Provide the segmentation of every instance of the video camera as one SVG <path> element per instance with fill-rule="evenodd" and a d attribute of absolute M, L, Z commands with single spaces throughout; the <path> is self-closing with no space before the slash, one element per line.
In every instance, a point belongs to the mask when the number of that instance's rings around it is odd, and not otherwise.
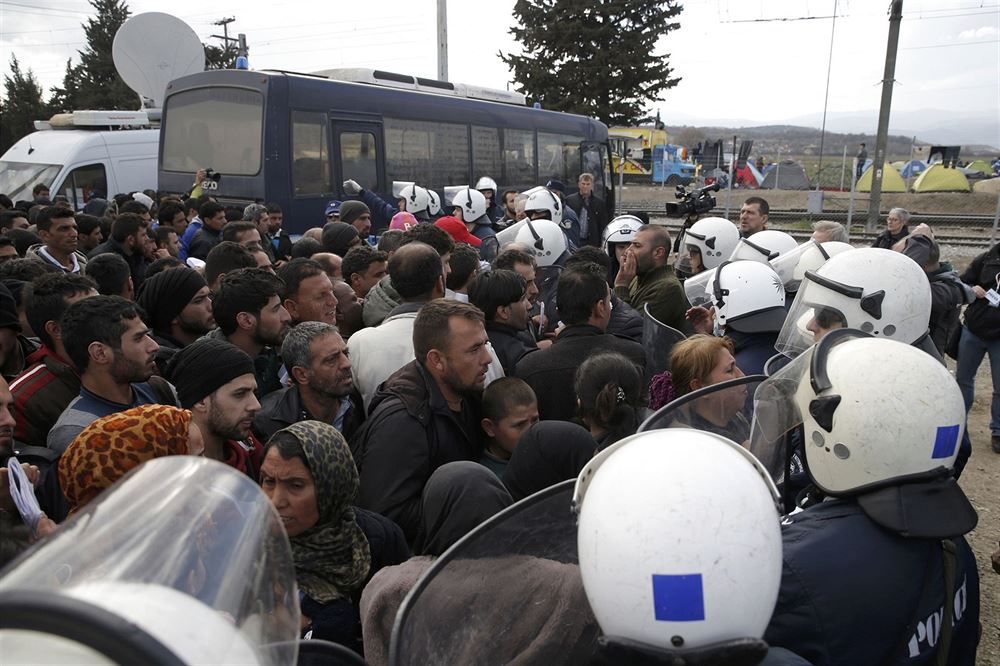
<path fill-rule="evenodd" d="M 709 193 L 716 192 L 720 189 L 720 183 L 716 182 L 711 185 L 696 189 L 692 189 L 689 193 L 682 184 L 676 187 L 676 197 L 679 201 L 665 203 L 667 217 L 674 218 L 681 218 L 700 215 L 711 211 L 716 205 L 716 199 Z"/>
<path fill-rule="evenodd" d="M 206 174 L 206 178 L 213 181 L 217 183 L 221 180 L 222 174 L 215 171 L 211 168 L 206 168 L 205 170 Z"/>

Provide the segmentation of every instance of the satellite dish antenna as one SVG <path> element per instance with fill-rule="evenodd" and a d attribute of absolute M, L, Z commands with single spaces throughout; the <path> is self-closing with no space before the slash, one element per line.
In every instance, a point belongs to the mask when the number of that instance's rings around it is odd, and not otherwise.
<path fill-rule="evenodd" d="M 144 108 L 161 108 L 168 82 L 183 76 L 203 71 L 205 67 L 205 55 L 203 46 L 194 30 L 180 19 L 165 13 L 149 12 L 136 15 L 128 19 L 118 30 L 113 41 L 112 54 L 115 67 L 124 82 L 142 98 Z"/>

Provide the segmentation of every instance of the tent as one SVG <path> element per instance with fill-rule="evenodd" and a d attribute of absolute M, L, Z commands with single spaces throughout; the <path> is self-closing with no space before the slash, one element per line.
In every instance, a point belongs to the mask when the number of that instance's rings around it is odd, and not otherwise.
<path fill-rule="evenodd" d="M 923 161 L 914 159 L 904 163 L 901 167 L 896 167 L 902 177 L 907 178 L 915 177 L 922 173 L 926 170 L 927 164 Z"/>
<path fill-rule="evenodd" d="M 768 189 L 799 190 L 808 190 L 811 186 L 802 166 L 791 160 L 784 160 L 779 164 L 765 172 L 764 178 L 761 184 L 761 188 Z"/>
<path fill-rule="evenodd" d="M 981 180 L 974 185 L 973 188 L 974 192 L 979 193 L 996 194 L 1000 194 L 1000 176 L 992 178 Z"/>
<path fill-rule="evenodd" d="M 990 178 L 993 173 L 992 166 L 987 161 L 980 159 L 967 164 L 964 170 L 967 176 L 973 176 L 976 172 L 983 173 L 982 177 Z"/>
<path fill-rule="evenodd" d="M 885 164 L 883 169 L 881 191 L 888 193 L 906 193 L 906 183 L 900 175 L 898 171 L 889 164 Z M 862 175 L 856 186 L 856 191 L 861 192 L 870 192 L 873 179 L 873 168 L 869 167 Z"/>
<path fill-rule="evenodd" d="M 965 175 L 959 170 L 954 168 L 947 168 L 941 163 L 936 163 L 929 166 L 917 179 L 913 184 L 912 191 L 917 193 L 930 192 L 970 192 L 970 187 Z"/>

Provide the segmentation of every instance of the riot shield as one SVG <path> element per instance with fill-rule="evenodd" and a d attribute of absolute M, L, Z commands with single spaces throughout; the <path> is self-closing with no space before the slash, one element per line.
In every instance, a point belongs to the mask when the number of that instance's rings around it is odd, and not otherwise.
<path fill-rule="evenodd" d="M 767 378 L 763 375 L 750 375 L 706 387 L 684 395 L 672 401 L 655 412 L 639 427 L 638 432 L 660 429 L 681 427 L 705 431 L 720 435 L 749 449 L 753 408 L 753 399 L 759 385 Z"/>
<path fill-rule="evenodd" d="M 54 663 L 245 664 L 295 663 L 300 613 L 290 546 L 282 524 L 270 501 L 252 480 L 222 463 L 191 456 L 173 456 L 149 461 L 127 474 L 121 481 L 65 523 L 55 533 L 8 567 L 0 580 L 0 642 L 6 663 L 36 663 L 39 654 Z"/>
<path fill-rule="evenodd" d="M 576 480 L 571 479 L 534 494 L 488 520 L 445 552 L 416 584 L 399 608 L 391 638 L 388 664 L 478 664 L 541 663 L 549 665 L 589 663 L 596 649 L 599 629 L 584 592 L 578 562 L 576 518 L 570 507 Z"/>
<path fill-rule="evenodd" d="M 649 303 L 645 303 L 643 317 L 643 336 L 642 340 L 646 355 L 645 380 L 647 386 L 655 375 L 670 369 L 670 357 L 673 346 L 686 337 L 682 332 L 659 321 L 649 312 Z"/>
<path fill-rule="evenodd" d="M 549 266 L 537 266 L 536 271 L 536 286 L 539 291 L 535 303 L 544 305 L 544 312 L 546 319 L 546 324 L 543 334 L 554 331 L 558 326 L 559 321 L 557 299 L 558 280 L 562 270 L 562 266 L 556 265 Z"/>
<path fill-rule="evenodd" d="M 692 307 L 696 306 L 711 307 L 712 302 L 711 287 L 718 269 L 714 268 L 705 270 L 693 276 L 688 277 L 684 282 L 685 295 L 689 303 Z"/>

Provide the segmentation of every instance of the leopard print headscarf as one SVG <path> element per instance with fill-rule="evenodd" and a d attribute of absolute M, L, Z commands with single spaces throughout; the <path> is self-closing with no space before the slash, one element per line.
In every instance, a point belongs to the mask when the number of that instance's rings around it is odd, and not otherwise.
<path fill-rule="evenodd" d="M 59 481 L 70 508 L 70 513 L 75 513 L 134 468 L 149 460 L 170 455 L 183 455 L 188 453 L 189 426 L 191 419 L 191 411 L 159 404 L 150 404 L 133 408 L 98 419 L 84 429 L 60 457 L 58 465 Z"/>
<path fill-rule="evenodd" d="M 290 539 L 298 584 L 315 602 L 324 603 L 349 597 L 364 583 L 371 565 L 370 548 L 366 537 L 356 521 L 353 505 L 359 490 L 359 476 L 349 448 L 341 433 L 332 426 L 318 421 L 301 421 L 276 433 L 290 435 L 298 441 L 303 450 L 314 482 L 319 519 L 315 526 Z"/>

